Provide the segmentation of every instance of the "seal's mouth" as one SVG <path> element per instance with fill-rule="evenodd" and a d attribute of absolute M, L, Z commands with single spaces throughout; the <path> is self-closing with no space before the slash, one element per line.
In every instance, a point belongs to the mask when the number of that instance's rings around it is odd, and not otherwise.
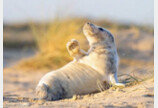
<path fill-rule="evenodd" d="M 85 35 L 92 35 L 96 34 L 96 29 L 97 29 L 94 24 L 90 23 L 86 23 L 83 28 L 83 31 Z"/>

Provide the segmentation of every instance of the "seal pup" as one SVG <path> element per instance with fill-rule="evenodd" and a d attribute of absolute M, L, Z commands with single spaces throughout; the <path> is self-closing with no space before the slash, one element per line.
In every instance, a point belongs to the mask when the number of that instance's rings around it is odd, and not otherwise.
<path fill-rule="evenodd" d="M 118 82 L 117 76 L 118 64 L 118 57 L 116 48 L 113 35 L 107 30 L 101 27 L 95 25 L 91 23 L 86 23 L 83 28 L 83 31 L 89 43 L 90 49 L 86 52 L 80 48 L 79 42 L 77 40 L 73 39 L 69 42 L 67 44 L 67 48 L 69 53 L 73 58 L 74 56 L 74 60 L 63 67 L 57 70 L 55 70 L 46 74 L 40 81 L 36 88 L 36 92 L 39 98 L 42 99 L 50 100 L 54 100 L 71 97 L 76 94 L 76 95 L 92 93 L 98 91 L 99 91 L 98 83 L 96 82 L 105 82 L 110 83 L 113 85 L 120 86 L 124 86 L 124 84 Z"/>

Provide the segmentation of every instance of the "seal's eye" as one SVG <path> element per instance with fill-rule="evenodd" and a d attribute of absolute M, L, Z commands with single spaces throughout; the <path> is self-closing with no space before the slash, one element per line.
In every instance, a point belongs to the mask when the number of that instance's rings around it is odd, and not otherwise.
<path fill-rule="evenodd" d="M 99 30 L 104 31 L 104 29 L 102 28 L 98 28 Z"/>

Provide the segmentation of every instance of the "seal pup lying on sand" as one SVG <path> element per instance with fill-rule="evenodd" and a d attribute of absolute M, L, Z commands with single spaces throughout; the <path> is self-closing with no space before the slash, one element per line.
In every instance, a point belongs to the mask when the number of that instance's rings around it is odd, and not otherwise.
<path fill-rule="evenodd" d="M 86 23 L 83 28 L 83 31 L 89 43 L 90 48 L 88 52 L 83 51 L 85 50 L 80 49 L 79 43 L 77 40 L 73 39 L 69 42 L 67 44 L 67 48 L 69 53 L 73 58 L 74 56 L 74 60 L 63 67 L 57 70 L 48 73 L 43 77 L 42 78 L 36 88 L 36 92 L 38 96 L 40 99 L 53 100 L 72 97 L 74 95 L 78 95 L 91 93 L 99 91 L 98 82 L 105 82 L 110 83 L 113 85 L 120 86 L 124 86 L 124 84 L 118 82 L 117 76 L 118 64 L 118 57 L 116 48 L 113 35 L 108 31 L 105 29 L 95 25 L 91 23 Z"/>

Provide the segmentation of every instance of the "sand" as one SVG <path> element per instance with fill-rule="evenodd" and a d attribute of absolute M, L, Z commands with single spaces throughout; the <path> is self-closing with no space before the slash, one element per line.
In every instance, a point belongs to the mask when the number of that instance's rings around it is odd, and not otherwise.
<path fill-rule="evenodd" d="M 142 69 L 138 68 L 134 70 L 133 71 L 133 66 L 129 66 L 125 68 L 127 69 L 120 69 L 122 73 L 121 74 L 127 73 L 126 70 L 129 70 L 129 72 L 137 71 L 137 76 L 141 77 L 137 78 L 142 82 L 137 83 L 133 83 L 133 85 L 128 85 L 124 88 L 113 88 L 113 87 L 107 90 L 97 93 L 80 96 L 73 96 L 72 98 L 55 101 L 42 101 L 37 99 L 34 91 L 37 84 L 40 79 L 46 72 L 46 71 L 39 70 L 41 71 L 34 71 L 28 72 L 17 69 L 12 68 L 4 69 L 4 93 L 3 91 L 4 99 L 4 108 L 17 108 L 21 107 L 38 108 L 38 107 L 43 108 L 55 107 L 60 108 L 66 107 L 89 108 L 111 108 L 120 107 L 131 108 L 135 107 L 142 108 L 152 108 L 154 104 L 154 80 L 152 76 L 153 71 L 152 66 L 148 66 L 148 69 L 147 66 L 144 72 Z M 127 76 L 123 76 L 125 77 L 119 77 L 119 79 L 123 81 L 123 80 L 128 79 Z M 146 79 L 143 81 L 140 80 L 141 78 L 145 78 L 146 75 Z"/>

